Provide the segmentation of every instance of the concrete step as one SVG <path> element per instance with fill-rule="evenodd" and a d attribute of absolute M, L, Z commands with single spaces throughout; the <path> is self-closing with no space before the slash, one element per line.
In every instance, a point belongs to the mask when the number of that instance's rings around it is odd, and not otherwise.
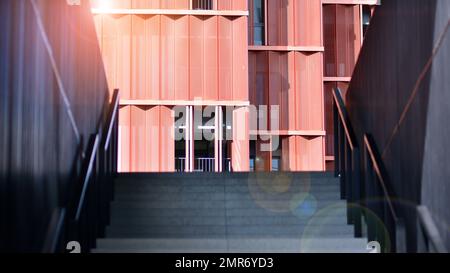
<path fill-rule="evenodd" d="M 333 226 L 322 226 L 286 225 L 270 225 L 266 226 L 256 225 L 213 225 L 209 226 L 199 225 L 194 226 L 131 226 L 123 227 L 109 226 L 106 233 L 108 238 L 159 238 L 164 237 L 168 238 L 172 237 L 177 238 L 222 238 L 236 237 L 243 238 L 266 237 L 272 238 L 287 237 L 299 238 L 308 237 L 323 237 L 327 238 L 334 237 L 340 237 L 353 238 L 353 227 L 345 225 Z"/>
<path fill-rule="evenodd" d="M 229 173 L 223 172 L 225 173 L 120 173 L 117 177 L 117 179 L 131 179 L 135 180 L 146 179 L 196 179 L 201 178 L 203 179 L 208 178 L 215 179 L 219 178 L 228 179 L 259 178 L 285 178 L 285 177 L 301 179 L 329 178 L 334 178 L 334 172 L 262 172 L 240 173 Z"/>
<path fill-rule="evenodd" d="M 339 179 L 332 179 L 328 178 L 324 179 L 316 178 L 318 179 L 280 179 L 260 178 L 238 179 L 225 179 L 221 178 L 213 179 L 200 178 L 198 179 L 142 179 L 138 180 L 134 179 L 116 179 L 114 183 L 117 186 L 147 186 L 145 185 L 162 186 L 166 185 L 173 186 L 214 186 L 212 185 L 221 186 L 236 186 L 253 184 L 263 186 L 284 186 L 289 185 L 293 186 L 308 185 L 334 185 L 339 184 Z"/>
<path fill-rule="evenodd" d="M 119 209 L 139 210 L 139 209 L 143 210 L 157 208 L 163 209 L 166 208 L 179 209 L 183 208 L 190 209 L 218 209 L 219 214 L 220 209 L 253 208 L 260 208 L 287 209 L 292 206 L 292 200 L 256 200 L 248 198 L 247 200 L 236 200 L 224 202 L 225 201 L 193 200 L 155 201 L 151 200 L 139 201 L 116 201 L 111 203 L 112 210 Z M 345 201 L 328 199 L 326 200 L 320 200 L 315 203 L 309 200 L 304 202 L 300 201 L 295 205 L 299 207 L 303 205 L 308 206 L 314 206 L 312 209 L 316 210 L 332 206 L 345 206 Z"/>
<path fill-rule="evenodd" d="M 335 238 L 329 239 L 315 239 L 311 241 L 292 238 L 285 238 L 273 239 L 267 238 L 245 239 L 173 239 L 169 238 L 159 239 L 121 239 L 103 239 L 97 240 L 97 248 L 92 252 L 97 253 L 319 253 L 323 252 L 332 253 L 366 253 L 367 239 L 361 239 Z"/>
<path fill-rule="evenodd" d="M 149 200 L 158 201 L 169 201 L 178 200 L 189 201 L 187 200 L 200 201 L 202 200 L 207 201 L 228 201 L 252 199 L 263 200 L 273 200 L 292 199 L 298 193 L 263 193 L 259 192 L 250 194 L 242 192 L 222 193 L 217 192 L 209 193 L 186 193 L 182 192 L 174 193 L 168 193 L 164 194 L 155 192 L 149 193 L 122 193 L 120 192 L 115 195 L 115 202 L 127 201 L 145 201 Z M 340 193 L 333 191 L 325 191 L 323 192 L 309 192 L 309 194 L 318 200 L 340 200 Z"/>
<path fill-rule="evenodd" d="M 121 219 L 122 218 L 135 217 L 139 218 L 144 217 L 154 217 L 158 218 L 163 217 L 211 217 L 224 215 L 231 216 L 237 216 L 248 217 L 252 216 L 256 217 L 260 216 L 265 217 L 271 217 L 290 216 L 295 215 L 291 209 L 281 210 L 276 211 L 263 209 L 259 207 L 253 208 L 244 208 L 224 209 L 221 211 L 209 208 L 197 208 L 193 209 L 187 208 L 155 208 L 140 210 L 131 210 L 127 208 L 115 208 L 112 212 L 111 219 L 117 218 Z M 346 216 L 346 208 L 342 206 L 340 207 L 334 207 L 330 209 L 323 210 L 320 214 L 316 214 L 315 217 L 327 217 L 330 215 L 342 216 L 344 219 Z"/>
<path fill-rule="evenodd" d="M 124 227 L 129 226 L 150 226 L 154 225 L 163 226 L 175 226 L 198 225 L 223 225 L 227 224 L 232 225 L 305 225 L 310 222 L 311 218 L 300 218 L 292 215 L 275 217 L 257 216 L 226 216 L 228 217 L 222 216 L 216 216 L 204 217 L 198 216 L 188 217 L 184 216 L 170 217 L 165 216 L 157 217 L 115 217 L 111 219 L 111 226 L 117 227 L 122 226 Z M 346 219 L 341 215 L 333 215 L 326 217 L 322 217 L 321 222 L 328 225 L 346 225 Z"/>
<path fill-rule="evenodd" d="M 116 195 L 121 194 L 152 194 L 156 195 L 175 194 L 186 194 L 190 193 L 194 194 L 201 193 L 207 194 L 212 193 L 236 193 L 249 194 L 250 192 L 255 193 L 268 193 L 272 194 L 285 193 L 314 193 L 319 194 L 325 192 L 333 192 L 339 195 L 340 191 L 339 185 L 304 186 L 302 186 L 277 189 L 266 189 L 259 187 L 249 187 L 248 185 L 236 186 L 180 186 L 157 186 L 147 185 L 145 186 L 128 186 L 124 187 L 120 186 L 116 186 L 115 191 Z"/>

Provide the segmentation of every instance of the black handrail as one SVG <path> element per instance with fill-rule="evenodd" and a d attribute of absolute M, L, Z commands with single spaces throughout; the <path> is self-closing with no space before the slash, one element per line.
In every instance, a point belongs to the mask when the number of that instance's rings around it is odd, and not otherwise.
<path fill-rule="evenodd" d="M 422 206 L 417 206 L 418 226 L 418 252 L 444 253 L 448 253 L 447 249 L 436 225 L 434 222 L 430 212 L 426 206 L 420 205 Z"/>
<path fill-rule="evenodd" d="M 362 237 L 361 198 L 361 175 L 360 154 L 360 150 L 352 127 L 339 89 L 333 89 L 333 107 L 335 143 L 334 147 L 335 151 L 335 162 L 336 176 L 340 177 L 341 193 L 341 198 L 347 200 L 347 220 L 348 224 L 353 224 L 355 228 L 355 237 Z"/>
<path fill-rule="evenodd" d="M 69 198 L 66 207 L 56 210 L 49 227 L 43 249 L 44 252 L 65 252 L 65 244 L 72 241 L 79 243 L 82 252 L 88 252 L 95 247 L 97 238 L 104 236 L 106 226 L 109 224 L 110 203 L 113 199 L 113 188 L 112 179 L 117 173 L 118 129 L 119 105 L 119 90 L 114 90 L 105 125 L 100 127 L 97 134 L 92 135 L 85 156 L 83 160 L 81 172 L 74 181 L 74 185 L 70 190 L 74 192 Z"/>
<path fill-rule="evenodd" d="M 391 184 L 383 163 L 376 147 L 375 143 L 370 135 L 366 134 L 364 137 L 364 155 L 365 191 L 365 205 L 371 215 L 366 214 L 368 238 L 371 241 L 376 241 L 380 243 L 383 252 L 394 252 L 401 253 L 406 252 L 406 232 L 403 219 L 399 215 L 395 202 L 397 196 L 390 187 Z"/>
<path fill-rule="evenodd" d="M 333 89 L 333 96 L 334 126 L 335 142 L 335 156 L 336 176 L 340 176 L 341 186 L 341 196 L 347 200 L 347 212 L 349 224 L 354 224 L 355 228 L 355 237 L 362 237 L 363 233 L 363 220 L 365 220 L 367 231 L 368 240 L 379 242 L 383 252 L 404 252 L 405 248 L 404 229 L 403 222 L 398 216 L 391 197 L 395 196 L 392 191 L 388 188 L 387 176 L 384 171 L 382 162 L 377 155 L 375 146 L 367 134 L 364 138 L 364 153 L 362 153 L 351 124 L 349 115 L 347 111 L 339 89 Z M 360 176 L 364 169 L 364 177 Z M 364 154 L 364 163 L 361 159 Z M 389 240 L 385 237 L 389 236 Z"/>

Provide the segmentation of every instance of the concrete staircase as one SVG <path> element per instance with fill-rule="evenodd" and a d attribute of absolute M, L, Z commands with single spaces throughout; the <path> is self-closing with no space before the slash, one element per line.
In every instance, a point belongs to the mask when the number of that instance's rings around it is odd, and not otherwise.
<path fill-rule="evenodd" d="M 238 253 L 268 253 L 342 252 L 346 253 L 367 252 L 367 239 L 355 239 L 353 226 L 347 225 L 346 202 L 340 199 L 339 181 L 330 173 L 267 173 L 235 174 L 195 174 L 122 174 L 115 180 L 115 199 L 111 207 L 111 222 L 106 231 L 106 239 L 97 239 L 97 248 L 91 251 L 97 253 L 169 253 L 173 252 L 198 253 L 221 253 L 225 252 Z"/>

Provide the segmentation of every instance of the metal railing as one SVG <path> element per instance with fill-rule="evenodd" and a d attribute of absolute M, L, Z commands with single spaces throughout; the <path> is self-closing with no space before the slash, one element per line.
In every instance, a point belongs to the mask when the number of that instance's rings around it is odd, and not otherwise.
<path fill-rule="evenodd" d="M 97 237 L 104 237 L 105 227 L 109 224 L 110 218 L 110 203 L 113 199 L 113 180 L 117 172 L 118 136 L 119 96 L 119 91 L 115 89 L 108 113 L 105 126 L 99 129 L 98 133 L 92 135 L 83 161 L 80 174 L 74 181 L 66 207 L 56 209 L 53 216 L 47 232 L 47 237 L 44 244 L 43 252 L 65 252 L 65 244 L 73 241 L 81 246 L 81 252 L 88 252 L 95 247 Z"/>
<path fill-rule="evenodd" d="M 194 172 L 215 172 L 215 158 L 196 158 L 194 163 L 195 165 Z M 175 158 L 175 171 L 178 172 L 185 172 L 186 160 L 186 158 L 182 157 L 184 158 Z M 223 171 L 226 172 L 231 172 L 232 170 L 231 163 L 231 159 L 230 158 L 226 158 L 224 159 L 223 160 Z"/>
<path fill-rule="evenodd" d="M 336 176 L 340 177 L 341 187 L 341 197 L 347 200 L 347 211 L 348 223 L 354 225 L 355 229 L 355 237 L 362 237 L 363 233 L 363 220 L 365 220 L 367 231 L 368 240 L 380 243 L 382 252 L 405 252 L 405 232 L 403 222 L 398 216 L 392 200 L 395 195 L 388 187 L 387 176 L 382 167 L 383 165 L 377 153 L 375 146 L 369 135 L 365 135 L 363 151 L 364 161 L 361 160 L 361 150 L 352 127 L 346 108 L 339 89 L 333 91 L 333 99 L 335 146 L 335 156 Z M 362 170 L 364 170 L 364 177 L 362 177 Z"/>
<path fill-rule="evenodd" d="M 374 141 L 370 134 L 365 134 L 363 138 L 363 151 L 359 147 L 346 108 L 339 89 L 334 89 L 333 95 L 334 135 L 335 157 L 335 175 L 340 178 L 341 186 L 341 197 L 347 200 L 348 223 L 355 225 L 355 237 L 361 237 L 363 232 L 363 220 L 365 220 L 367 236 L 369 241 L 375 241 L 380 244 L 382 252 L 390 252 L 403 253 L 407 251 L 406 234 L 406 229 L 403 218 L 399 214 L 401 203 L 396 202 L 397 196 L 391 187 L 389 177 Z M 432 252 L 447 253 L 446 248 L 428 209 L 423 206 L 417 206 L 417 252 Z"/>
<path fill-rule="evenodd" d="M 194 163 L 194 172 L 214 172 L 215 170 L 215 158 L 195 158 Z"/>
<path fill-rule="evenodd" d="M 394 202 L 396 195 L 391 189 L 389 179 L 375 144 L 371 136 L 367 134 L 364 137 L 364 158 L 365 188 L 364 197 L 367 210 L 366 216 L 367 228 L 367 233 L 369 241 L 376 241 L 380 243 L 383 252 L 393 252 L 402 253 L 406 252 L 406 232 L 403 219 L 399 218 L 398 210 Z"/>
<path fill-rule="evenodd" d="M 355 237 L 362 237 L 361 200 L 361 175 L 360 152 L 353 129 L 352 129 L 346 109 L 339 89 L 333 89 L 333 96 L 334 135 L 335 162 L 335 175 L 340 178 L 341 192 L 341 198 L 347 200 L 347 223 L 355 225 Z"/>

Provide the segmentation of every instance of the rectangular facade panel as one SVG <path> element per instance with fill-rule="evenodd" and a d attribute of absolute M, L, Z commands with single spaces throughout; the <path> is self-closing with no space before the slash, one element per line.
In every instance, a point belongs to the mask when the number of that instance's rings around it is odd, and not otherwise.
<path fill-rule="evenodd" d="M 158 172 L 160 167 L 160 161 L 154 159 L 159 159 L 159 146 L 160 141 L 159 130 L 159 121 L 160 117 L 159 112 L 159 106 L 151 107 L 143 107 L 131 106 L 131 118 L 130 116 L 131 124 L 131 150 L 130 154 L 131 162 L 131 172 Z"/>
<path fill-rule="evenodd" d="M 102 51 L 105 68 L 107 75 L 110 92 L 118 87 L 121 91 L 121 98 L 126 99 L 130 98 L 130 94 L 131 82 L 130 78 L 131 74 L 131 39 L 130 35 L 131 29 L 131 16 L 127 15 L 123 16 L 117 16 L 105 15 L 103 19 L 103 51 Z"/>
<path fill-rule="evenodd" d="M 159 9 L 161 0 L 132 0 L 132 8 L 139 9 Z"/>
<path fill-rule="evenodd" d="M 296 64 L 295 57 L 296 53 L 295 52 L 292 52 L 288 53 L 288 81 L 289 85 L 288 94 L 288 109 L 289 117 L 288 126 L 289 130 L 295 130 L 296 128 L 297 120 L 300 118 L 297 116 L 296 99 L 296 91 L 297 87 L 296 80 Z"/>
<path fill-rule="evenodd" d="M 190 8 L 190 0 L 160 0 L 160 4 L 162 9 L 182 9 L 186 10 Z"/>
<path fill-rule="evenodd" d="M 322 90 L 323 86 L 322 81 L 322 73 L 321 69 L 322 59 L 321 53 L 310 54 L 296 53 L 295 62 L 296 60 L 296 99 L 297 119 L 296 130 L 323 130 L 323 99 Z"/>
<path fill-rule="evenodd" d="M 337 76 L 336 55 L 336 5 L 323 5 L 323 20 L 324 42 L 325 51 L 324 54 L 324 76 L 332 77 L 333 76 Z"/>
<path fill-rule="evenodd" d="M 294 20 L 295 32 L 294 34 L 295 42 L 294 42 L 296 46 L 319 46 L 322 44 L 321 41 L 321 17 L 322 7 L 321 0 L 295 0 L 294 15 Z"/>
<path fill-rule="evenodd" d="M 324 5 L 323 12 L 325 55 L 325 76 L 332 77 L 351 77 L 361 45 L 361 28 L 360 9 L 358 5 Z"/>
<path fill-rule="evenodd" d="M 169 107 L 164 106 L 160 106 L 160 125 L 159 123 L 160 137 L 159 150 L 160 172 L 173 172 L 175 169 L 175 153 L 174 130 L 174 117 L 173 110 Z M 155 160 L 155 158 L 150 158 L 150 160 Z"/>
<path fill-rule="evenodd" d="M 202 98 L 203 94 L 204 85 L 203 85 L 205 76 L 203 67 L 205 62 L 204 55 L 205 48 L 204 47 L 204 26 L 202 17 L 192 16 L 190 19 L 190 42 L 189 46 L 190 54 L 190 69 L 189 73 L 190 77 L 189 85 L 190 87 L 190 93 L 191 99 Z"/>
<path fill-rule="evenodd" d="M 119 133 L 118 156 L 118 161 L 119 159 L 118 166 L 119 172 L 130 172 L 130 162 L 131 164 L 130 157 L 130 106 L 120 107 L 119 118 Z"/>
<path fill-rule="evenodd" d="M 132 21 L 132 53 L 131 66 L 132 64 L 131 76 L 132 80 L 131 85 L 131 99 L 150 99 L 157 100 L 160 98 L 159 94 L 160 82 L 160 68 L 159 63 L 160 53 L 160 49 L 159 45 L 160 41 L 160 15 L 144 16 L 133 16 Z"/>
<path fill-rule="evenodd" d="M 175 21 L 174 38 L 175 61 L 174 68 L 175 68 L 174 83 L 175 93 L 172 99 L 181 100 L 189 100 L 189 16 L 174 16 L 172 17 Z"/>
<path fill-rule="evenodd" d="M 233 22 L 231 18 L 225 17 L 218 17 L 218 26 L 219 58 L 218 62 L 219 72 L 219 100 L 232 100 L 233 94 L 233 58 L 232 54 L 233 50 Z"/>
<path fill-rule="evenodd" d="M 248 0 L 214 0 L 217 4 L 217 9 L 220 10 L 247 10 L 247 4 Z"/>
<path fill-rule="evenodd" d="M 253 52 L 249 52 L 248 60 L 249 78 L 248 77 L 249 83 L 249 100 L 251 105 L 256 105 L 256 63 L 257 53 Z"/>
<path fill-rule="evenodd" d="M 175 17 L 171 16 L 161 15 L 161 68 L 161 85 L 160 96 L 162 100 L 173 100 L 175 97 L 175 40 L 174 34 L 175 32 Z"/>
<path fill-rule="evenodd" d="M 325 170 L 324 162 L 323 145 L 323 137 L 319 137 L 311 138 L 298 136 L 300 137 L 296 137 L 296 146 L 297 162 L 297 166 L 296 171 L 321 171 Z"/>
<path fill-rule="evenodd" d="M 203 32 L 204 50 L 204 62 L 203 66 L 204 80 L 204 85 L 203 98 L 207 100 L 218 100 L 218 80 L 220 76 L 218 70 L 218 43 L 217 39 L 218 23 L 218 16 L 212 16 L 210 17 L 204 17 L 203 20 L 204 27 L 203 25 L 204 34 Z"/>
<path fill-rule="evenodd" d="M 250 167 L 249 164 L 249 125 L 249 112 L 247 107 L 241 107 L 233 111 L 233 139 L 231 147 L 231 155 L 233 171 L 238 172 L 248 172 Z"/>
<path fill-rule="evenodd" d="M 279 121 L 280 130 L 289 130 L 289 119 L 293 117 L 289 117 L 289 95 L 291 91 L 291 84 L 289 81 L 289 73 L 288 60 L 289 56 L 287 52 L 280 55 L 280 67 L 279 72 L 280 74 L 281 88 L 279 96 L 279 102 L 280 112 L 279 110 L 280 118 L 280 123 Z"/>
<path fill-rule="evenodd" d="M 247 47 L 237 43 L 237 41 L 247 41 L 247 35 L 246 31 L 247 21 L 245 17 L 238 17 L 231 21 L 232 23 L 233 34 L 232 39 L 232 87 L 233 95 L 232 100 L 244 101 L 248 101 L 248 51 Z"/>

